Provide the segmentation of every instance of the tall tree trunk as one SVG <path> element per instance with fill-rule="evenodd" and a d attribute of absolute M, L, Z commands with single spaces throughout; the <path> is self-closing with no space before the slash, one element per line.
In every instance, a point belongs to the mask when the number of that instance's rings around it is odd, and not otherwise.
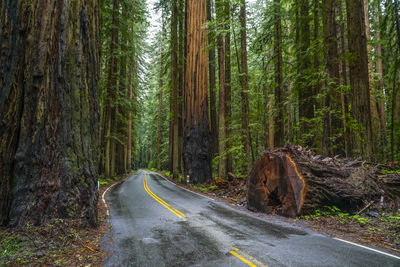
<path fill-rule="evenodd" d="M 383 70 L 382 51 L 381 40 L 380 27 L 381 29 L 380 22 L 380 12 L 381 14 L 380 5 L 380 1 L 376 4 L 375 15 L 375 22 L 377 26 L 375 34 L 375 38 L 377 42 L 376 49 L 376 70 L 378 74 L 378 85 L 377 90 L 379 95 L 384 96 L 385 94 L 384 90 L 383 75 Z M 382 98 L 378 103 L 379 110 L 379 114 L 381 125 L 383 144 L 387 143 L 386 142 L 386 115 L 385 102 Z"/>
<path fill-rule="evenodd" d="M 159 83 L 158 104 L 158 119 L 157 140 L 157 170 L 161 170 L 161 151 L 162 133 L 161 135 L 162 129 L 162 107 L 163 87 L 163 49 L 164 48 L 160 47 L 160 58 Z M 162 18 L 162 26 L 163 34 L 162 34 L 164 37 L 164 18 Z"/>
<path fill-rule="evenodd" d="M 210 48 L 208 56 L 209 60 L 208 65 L 209 63 L 209 83 L 210 105 L 210 118 L 211 126 L 210 124 L 211 134 L 211 145 L 212 143 L 211 150 L 213 155 L 217 155 L 219 146 L 218 139 L 217 113 L 216 108 L 217 110 L 216 97 L 216 70 L 215 66 L 216 62 L 215 49 L 215 35 L 212 30 L 208 35 L 208 44 Z M 208 23 L 214 21 L 211 9 L 212 2 L 211 0 L 207 0 L 207 17 Z"/>
<path fill-rule="evenodd" d="M 343 11 L 342 7 L 343 3 L 339 2 L 338 5 L 338 10 L 340 22 L 340 38 L 341 60 L 340 64 L 341 68 L 341 84 L 346 87 L 348 86 L 348 81 L 347 68 L 346 59 L 343 55 L 347 53 L 345 38 L 345 21 L 343 15 Z M 348 97 L 348 93 L 342 89 L 341 94 L 342 118 L 343 129 L 344 143 L 344 148 L 346 157 L 351 157 L 350 136 L 350 130 L 347 121 L 347 115 L 349 112 Z"/>
<path fill-rule="evenodd" d="M 226 150 L 229 151 L 231 147 L 231 114 L 231 71 L 231 34 L 230 29 L 231 31 L 230 6 L 230 0 L 225 0 L 225 14 L 226 18 L 225 25 L 225 105 L 226 111 L 225 109 L 226 133 Z M 227 172 L 233 172 L 232 154 L 228 152 L 227 157 Z"/>
<path fill-rule="evenodd" d="M 125 55 L 126 51 L 126 45 L 127 39 L 125 35 L 122 35 L 120 46 L 120 49 L 122 53 L 120 57 L 120 62 L 119 81 L 118 85 L 119 91 L 117 94 L 117 110 L 116 121 L 117 127 L 116 132 L 118 138 L 116 142 L 115 154 L 116 162 L 116 174 L 120 175 L 126 173 L 126 144 L 127 140 L 126 131 L 127 126 L 125 120 L 127 117 L 126 110 L 126 106 L 123 105 L 119 98 L 127 96 L 127 87 L 126 83 L 127 67 L 127 59 Z M 127 11 L 123 10 L 123 15 Z"/>
<path fill-rule="evenodd" d="M 218 134 L 219 138 L 218 143 L 219 163 L 218 168 L 218 173 L 220 177 L 226 177 L 226 163 L 225 150 L 226 138 L 225 115 L 225 64 L 224 45 L 224 41 L 222 33 L 222 28 L 221 23 L 224 18 L 224 8 L 222 0 L 216 0 L 215 4 L 216 6 L 216 20 L 218 24 L 217 31 L 218 29 L 217 40 L 218 59 L 219 75 L 219 129 Z"/>
<path fill-rule="evenodd" d="M 81 218 L 83 222 L 94 226 L 96 222 L 98 192 L 97 187 L 98 168 L 97 164 L 99 117 L 99 96 L 98 87 L 100 59 L 99 46 L 99 4 L 97 0 L 75 3 L 64 1 L 49 1 L 7 0 L 1 2 L 0 25 L 0 59 L 1 65 L 0 74 L 0 220 L 2 224 L 15 226 L 30 223 L 38 225 L 55 218 Z"/>
<path fill-rule="evenodd" d="M 178 74 L 178 36 L 177 32 L 178 28 L 178 5 L 177 0 L 173 0 L 172 3 L 171 33 L 171 56 L 172 68 L 171 72 L 173 96 L 172 101 L 173 99 L 173 175 L 174 179 L 177 179 L 179 174 L 179 144 L 178 133 L 179 127 L 178 112 L 179 114 L 178 105 L 178 89 L 179 85 Z"/>
<path fill-rule="evenodd" d="M 370 28 L 369 11 L 369 7 L 368 0 L 364 0 L 364 6 L 365 28 L 367 45 L 368 65 L 369 82 L 370 92 L 370 108 L 371 112 L 372 134 L 372 138 L 373 142 L 374 150 L 376 150 L 380 134 L 380 125 L 378 111 L 378 107 L 376 99 L 376 90 L 374 80 L 374 73 L 372 55 L 371 34 Z"/>
<path fill-rule="evenodd" d="M 251 149 L 251 140 L 249 124 L 249 102 L 248 95 L 249 91 L 248 78 L 247 50 L 246 12 L 246 4 L 245 0 L 241 0 L 240 12 L 239 17 L 241 27 L 240 30 L 240 57 L 241 65 L 239 69 L 240 70 L 241 92 L 241 102 L 242 132 L 243 130 L 242 139 L 243 145 L 245 149 L 246 156 L 247 170 L 248 174 L 251 170 L 252 166 Z"/>
<path fill-rule="evenodd" d="M 275 8 L 274 17 L 275 15 L 274 36 L 274 64 L 275 68 L 274 73 L 275 86 L 274 91 L 275 99 L 274 101 L 277 112 L 274 121 L 274 147 L 280 147 L 284 146 L 284 114 L 283 91 L 282 66 L 282 50 L 281 46 L 282 38 L 281 13 L 281 4 L 280 0 L 274 0 Z"/>
<path fill-rule="evenodd" d="M 347 12 L 348 39 L 349 51 L 351 55 L 351 60 L 349 60 L 350 72 L 350 79 L 351 111 L 353 118 L 357 120 L 361 127 L 361 129 L 357 132 L 353 131 L 353 140 L 354 148 L 359 155 L 366 159 L 371 159 L 374 155 L 373 147 L 370 102 L 369 82 L 368 71 L 368 65 L 367 42 L 365 32 L 365 20 L 364 15 L 363 0 L 346 0 Z"/>
<path fill-rule="evenodd" d="M 185 175 L 189 175 L 191 182 L 197 183 L 212 180 L 211 165 L 210 135 L 208 113 L 208 80 L 207 76 L 208 68 L 206 45 L 206 31 L 203 26 L 206 22 L 206 0 L 187 0 L 187 50 L 185 82 L 185 118 L 183 152 Z"/>
<path fill-rule="evenodd" d="M 323 13 L 324 35 L 324 43 L 326 50 L 326 67 L 328 75 L 328 81 L 326 87 L 325 107 L 324 116 L 323 145 L 323 153 L 328 156 L 339 151 L 333 151 L 332 137 L 335 136 L 335 131 L 342 128 L 340 121 L 335 114 L 335 110 L 341 110 L 338 101 L 340 101 L 340 95 L 336 92 L 339 85 L 340 76 L 339 71 L 339 63 L 338 50 L 337 35 L 336 12 L 336 0 L 323 0 Z M 337 139 L 336 143 L 338 143 Z"/>
<path fill-rule="evenodd" d="M 287 99 L 288 97 L 287 114 L 287 119 L 288 117 L 287 126 L 287 139 L 289 143 L 293 143 L 294 137 L 293 129 L 294 123 L 294 119 L 295 117 L 293 104 L 294 104 L 293 100 L 295 99 L 293 90 L 292 81 L 287 81 L 287 86 L 286 84 L 288 94 Z M 291 46 L 288 46 L 288 53 L 289 57 L 287 59 L 288 63 L 286 64 L 291 65 L 292 60 L 291 57 Z M 291 33 L 291 29 L 289 23 L 288 25 L 287 32 L 287 36 L 290 36 Z M 318 61 L 318 55 L 316 58 L 317 58 Z M 317 63 L 314 64 L 317 65 Z"/>
<path fill-rule="evenodd" d="M 314 126 L 314 125 L 308 121 L 314 117 L 314 98 L 313 89 L 310 85 L 310 77 L 311 59 L 308 54 L 308 50 L 310 46 L 310 27 L 309 0 L 297 0 L 298 4 L 297 8 L 299 13 L 298 34 L 299 34 L 298 45 L 298 65 L 299 77 L 297 84 L 299 103 L 300 132 L 300 133 L 306 145 L 313 146 L 314 141 L 304 136 L 310 133 Z"/>
<path fill-rule="evenodd" d="M 132 170 L 132 109 L 133 108 L 129 107 L 128 119 L 127 138 L 127 170 L 130 171 Z M 130 64 L 128 69 L 129 73 L 129 82 L 128 97 L 130 104 L 131 105 L 132 105 L 132 101 L 133 97 L 132 98 L 133 92 L 133 84 L 132 80 L 133 72 L 131 65 Z M 133 34 L 133 28 L 132 26 L 131 31 Z"/>
<path fill-rule="evenodd" d="M 399 86 L 397 81 L 397 77 L 398 69 L 400 64 L 400 60 L 397 58 L 395 61 L 395 67 L 393 77 L 393 83 L 391 107 L 392 114 L 391 119 L 391 154 L 392 162 L 395 158 L 395 146 L 397 143 L 397 158 L 399 157 L 400 149 L 400 137 L 398 133 L 400 132 L 400 113 L 398 110 L 398 104 L 400 103 L 400 99 Z M 397 53 L 400 54 L 400 19 L 399 17 L 400 9 L 398 1 L 394 1 L 394 8 L 393 12 L 394 20 L 394 25 L 396 29 L 396 35 Z M 396 137 L 398 139 L 395 141 Z"/>
<path fill-rule="evenodd" d="M 183 160 L 182 156 L 183 142 L 183 109 L 184 87 L 184 66 L 185 56 L 184 52 L 186 31 L 185 32 L 184 25 L 185 22 L 184 17 L 184 11 L 185 5 L 184 0 L 179 0 L 178 5 L 178 21 L 179 35 L 178 39 L 179 39 L 178 49 L 179 53 L 178 57 L 179 61 L 178 62 L 179 80 L 178 103 L 178 119 L 179 123 L 178 132 L 179 145 L 178 149 L 179 161 L 179 167 L 180 173 L 184 173 L 183 168 Z"/>
<path fill-rule="evenodd" d="M 302 142 L 309 146 L 315 146 L 313 138 L 310 138 L 310 133 L 314 130 L 314 125 L 310 121 L 310 119 L 314 118 L 314 107 L 315 105 L 313 87 L 310 86 L 311 80 L 311 71 L 312 67 L 311 62 L 311 56 L 308 50 L 310 46 L 310 0 L 297 0 L 297 19 L 298 23 L 297 30 L 297 62 L 299 77 L 296 82 L 299 106 L 298 108 L 300 123 L 300 137 Z"/>
<path fill-rule="evenodd" d="M 111 38 L 110 49 L 109 75 L 107 87 L 107 94 L 106 111 L 107 115 L 106 130 L 106 138 L 105 161 L 105 175 L 108 177 L 114 176 L 115 150 L 114 132 L 116 127 L 115 123 L 116 113 L 116 108 L 114 104 L 116 99 L 117 71 L 117 59 L 115 55 L 116 53 L 118 41 L 119 9 L 119 0 L 113 0 L 113 9 Z"/>

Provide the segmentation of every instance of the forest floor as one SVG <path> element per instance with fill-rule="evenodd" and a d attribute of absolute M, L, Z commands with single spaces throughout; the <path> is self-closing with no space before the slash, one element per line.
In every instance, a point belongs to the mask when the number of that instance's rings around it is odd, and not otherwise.
<path fill-rule="evenodd" d="M 104 217 L 99 216 L 99 226 L 96 228 L 82 228 L 81 221 L 56 219 L 49 223 L 40 227 L 29 225 L 17 228 L 0 228 L 0 266 L 65 266 L 101 266 L 103 259 L 103 253 L 100 249 L 100 240 L 105 226 Z"/>
<path fill-rule="evenodd" d="M 8 228 L 0 227 L 0 266 L 67 266 L 101 266 L 106 255 L 101 249 L 101 240 L 104 234 L 110 231 L 110 227 L 107 223 L 108 217 L 107 212 L 107 208 L 102 200 L 103 192 L 112 185 L 121 181 L 131 175 L 127 175 L 119 179 L 100 180 L 99 198 L 98 205 L 98 226 L 95 228 L 83 228 L 80 221 L 55 219 L 51 222 L 39 227 L 28 225 L 24 227 L 16 228 Z"/>
<path fill-rule="evenodd" d="M 367 215 L 370 211 L 367 209 L 362 213 L 358 215 L 349 214 L 341 211 L 336 207 L 329 207 L 327 206 L 320 210 L 315 210 L 313 214 L 291 218 L 279 216 L 277 211 L 270 214 L 249 211 L 246 207 L 246 181 L 239 178 L 228 181 L 224 179 L 217 178 L 215 181 L 198 185 L 189 185 L 178 183 L 164 174 L 164 177 L 177 184 L 188 189 L 222 201 L 242 211 L 253 214 L 254 216 L 266 219 L 273 220 L 277 219 L 294 225 L 310 229 L 316 232 L 333 237 L 364 245 L 372 248 L 383 249 L 392 254 L 400 256 L 400 214 L 395 215 L 391 212 L 376 211 L 371 213 L 374 217 Z"/>

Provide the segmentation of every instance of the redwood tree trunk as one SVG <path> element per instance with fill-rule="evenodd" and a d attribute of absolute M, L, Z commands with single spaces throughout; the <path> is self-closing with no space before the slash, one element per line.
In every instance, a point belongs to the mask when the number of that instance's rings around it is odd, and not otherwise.
<path fill-rule="evenodd" d="M 339 69 L 339 65 L 337 33 L 336 12 L 337 0 L 323 0 L 323 13 L 324 35 L 324 43 L 326 51 L 326 67 L 329 79 L 326 86 L 325 106 L 324 117 L 323 144 L 323 155 L 344 154 L 338 149 L 334 150 L 334 145 L 332 141 L 332 137 L 337 136 L 339 131 L 343 129 L 342 121 L 339 118 L 339 116 L 335 115 L 335 111 L 341 110 L 341 106 L 340 102 L 341 98 L 336 89 L 338 87 L 340 78 Z M 334 140 L 337 146 L 341 147 L 343 145 L 338 145 L 341 140 Z"/>
<path fill-rule="evenodd" d="M 185 77 L 185 109 L 183 154 L 185 175 L 189 175 L 191 182 L 195 183 L 207 181 L 212 179 L 211 166 L 211 159 L 210 136 L 208 113 L 208 79 L 207 75 L 208 69 L 208 64 L 206 46 L 206 31 L 203 26 L 206 22 L 206 0 L 187 0 L 187 51 Z"/>
<path fill-rule="evenodd" d="M 375 15 L 375 22 L 377 26 L 377 29 L 375 33 L 375 37 L 377 41 L 376 50 L 376 70 L 378 74 L 378 85 L 377 90 L 379 94 L 383 96 L 385 94 L 384 90 L 383 75 L 383 71 L 382 48 L 381 43 L 380 24 L 380 18 L 381 12 L 380 5 L 380 1 L 376 4 Z M 386 114 L 385 103 L 382 99 L 379 104 L 379 115 L 381 128 L 382 130 L 381 134 L 382 145 L 386 145 Z"/>
<path fill-rule="evenodd" d="M 372 54 L 372 46 L 370 42 L 371 38 L 371 33 L 369 15 L 369 9 L 368 0 L 364 0 L 364 6 L 365 28 L 367 44 L 368 66 L 369 81 L 370 91 L 370 106 L 371 114 L 372 136 L 374 150 L 378 149 L 377 148 L 378 142 L 381 130 L 380 127 L 378 107 L 376 97 L 376 90 L 374 82 L 374 74 Z"/>
<path fill-rule="evenodd" d="M 40 224 L 52 218 L 82 218 L 84 222 L 95 225 L 97 209 L 97 150 L 99 118 L 98 87 L 99 63 L 99 4 L 97 0 L 77 2 L 73 4 L 66 1 L 56 1 L 2 0 L 0 18 L 0 60 L 1 64 L 0 75 L 0 148 L 0 219 L 3 224 L 16 225 L 23 225 L 27 223 Z"/>
<path fill-rule="evenodd" d="M 219 158 L 218 173 L 219 177 L 225 177 L 227 173 L 226 167 L 226 158 L 225 154 L 226 144 L 225 109 L 225 65 L 224 46 L 224 42 L 222 32 L 221 34 L 222 27 L 217 27 L 219 32 L 217 36 L 218 63 L 219 71 L 219 111 L 218 148 Z M 219 24 L 224 18 L 223 4 L 221 0 L 216 0 L 216 19 Z"/>
<path fill-rule="evenodd" d="M 365 31 L 365 20 L 364 15 L 363 0 L 346 0 L 347 8 L 348 42 L 351 60 L 349 60 L 350 72 L 350 82 L 351 110 L 351 114 L 358 122 L 362 126 L 359 132 L 353 132 L 353 143 L 355 151 L 365 159 L 369 159 L 373 157 L 373 151 L 372 128 L 371 121 L 370 98 L 368 68 L 367 41 Z M 357 137 L 357 136 L 361 137 L 362 141 Z"/>
<path fill-rule="evenodd" d="M 304 136 L 306 136 L 313 129 L 314 125 L 307 120 L 314 118 L 314 98 L 313 89 L 310 85 L 311 81 L 310 77 L 311 59 L 307 51 L 310 47 L 310 29 L 309 0 L 297 0 L 298 4 L 299 19 L 298 28 L 299 39 L 298 50 L 298 60 L 299 76 L 298 83 L 299 113 L 299 117 L 301 124 L 300 133 L 303 138 L 306 145 L 313 146 L 313 140 Z"/>
<path fill-rule="evenodd" d="M 275 82 L 275 86 L 274 91 L 275 99 L 274 101 L 276 108 L 278 111 L 274 119 L 274 146 L 279 147 L 284 146 L 284 115 L 283 92 L 282 65 L 282 58 L 281 37 L 282 33 L 281 20 L 281 14 L 280 16 L 281 9 L 281 5 L 280 0 L 274 0 L 275 8 L 275 20 L 274 33 L 275 31 L 274 40 L 274 50 Z"/>
<path fill-rule="evenodd" d="M 106 140 L 105 157 L 105 175 L 108 177 L 114 176 L 115 172 L 115 141 L 112 137 L 114 136 L 116 127 L 115 123 L 116 121 L 116 108 L 114 104 L 116 99 L 117 81 L 117 59 L 115 55 L 116 53 L 118 41 L 119 8 L 119 0 L 113 0 L 113 12 L 112 23 L 113 25 L 111 35 L 110 49 L 109 72 L 107 87 L 106 115 L 106 122 L 105 120 L 106 127 L 106 131 L 105 135 Z"/>
<path fill-rule="evenodd" d="M 216 70 L 215 44 L 214 46 L 215 38 L 214 33 L 210 33 L 208 36 L 208 43 L 210 47 L 208 56 L 209 58 L 209 82 L 210 104 L 210 120 L 211 126 L 210 124 L 211 134 L 211 150 L 214 156 L 218 153 L 218 131 L 217 122 L 216 99 Z M 208 22 L 212 22 L 213 18 L 211 10 L 211 0 L 207 0 L 207 18 Z"/>
<path fill-rule="evenodd" d="M 177 0 L 173 0 L 172 3 L 171 33 L 171 53 L 172 68 L 171 72 L 172 86 L 172 96 L 173 105 L 172 103 L 173 111 L 173 171 L 173 175 L 174 179 L 177 179 L 179 174 L 179 157 L 180 159 L 179 150 L 179 146 L 178 131 L 179 127 L 178 112 L 179 114 L 178 105 L 178 89 L 179 85 L 178 74 L 178 36 L 177 32 L 178 26 L 178 5 Z"/>
<path fill-rule="evenodd" d="M 225 34 L 225 104 L 226 134 L 227 139 L 226 144 L 226 150 L 229 151 L 231 147 L 231 143 L 230 139 L 231 133 L 231 126 L 230 128 L 231 122 L 231 36 L 230 29 L 231 31 L 230 8 L 230 1 L 226 0 L 225 5 L 225 12 L 226 17 L 225 28 L 226 33 Z M 232 154 L 228 152 L 227 158 L 227 172 L 233 172 L 232 159 Z"/>
<path fill-rule="evenodd" d="M 240 30 L 240 50 L 241 68 L 240 72 L 241 90 L 241 99 L 242 103 L 241 106 L 242 118 L 243 144 L 245 149 L 247 166 L 247 174 L 251 171 L 252 166 L 251 149 L 251 140 L 249 124 L 249 106 L 248 91 L 249 91 L 248 78 L 247 50 L 246 17 L 246 5 L 245 0 L 241 0 L 240 12 L 239 17 L 241 27 Z"/>

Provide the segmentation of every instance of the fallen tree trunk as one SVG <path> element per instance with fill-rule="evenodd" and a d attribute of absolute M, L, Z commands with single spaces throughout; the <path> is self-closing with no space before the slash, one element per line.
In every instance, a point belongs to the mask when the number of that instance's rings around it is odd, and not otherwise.
<path fill-rule="evenodd" d="M 316 209 L 326 206 L 336 206 L 343 210 L 350 211 L 357 211 L 373 200 L 378 204 L 382 195 L 388 204 L 400 195 L 400 187 L 393 184 L 386 184 L 382 170 L 389 168 L 389 166 L 367 162 L 340 159 L 339 157 L 325 158 L 313 154 L 310 150 L 297 146 L 288 146 L 286 147 L 266 152 L 255 164 L 253 169 L 248 178 L 247 206 L 251 210 L 260 211 L 269 213 L 275 210 L 280 214 L 292 217 L 309 213 Z"/>

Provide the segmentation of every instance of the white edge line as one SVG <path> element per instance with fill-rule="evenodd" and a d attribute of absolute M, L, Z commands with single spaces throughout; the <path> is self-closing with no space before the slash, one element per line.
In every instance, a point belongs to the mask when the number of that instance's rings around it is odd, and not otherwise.
<path fill-rule="evenodd" d="M 355 243 L 345 240 L 337 238 L 332 238 L 339 241 L 340 241 L 356 246 L 373 251 L 384 255 L 392 257 L 398 259 L 400 259 L 400 257 L 395 255 L 378 250 L 368 247 Z"/>
<path fill-rule="evenodd" d="M 197 195 L 208 199 L 214 201 L 216 200 L 212 198 L 198 193 L 185 188 L 179 185 L 172 182 L 159 173 L 157 172 L 153 172 L 155 173 L 159 176 L 161 177 L 170 183 L 180 188 L 189 192 Z"/>
<path fill-rule="evenodd" d="M 105 197 L 106 192 L 110 189 L 117 184 L 119 184 L 119 182 L 118 182 L 116 183 L 115 183 L 110 186 L 103 192 L 102 196 L 102 200 L 105 206 L 106 206 L 107 212 L 106 211 L 108 217 L 109 215 L 109 209 L 104 197 Z"/>

